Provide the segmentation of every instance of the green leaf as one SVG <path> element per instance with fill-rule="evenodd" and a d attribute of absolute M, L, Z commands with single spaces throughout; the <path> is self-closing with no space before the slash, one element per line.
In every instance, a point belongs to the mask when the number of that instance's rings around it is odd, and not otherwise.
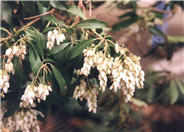
<path fill-rule="evenodd" d="M 114 25 L 113 25 L 112 29 L 115 31 L 123 29 L 129 26 L 134 23 L 140 19 L 139 17 L 135 17 L 128 19 L 120 22 Z"/>
<path fill-rule="evenodd" d="M 34 74 L 36 75 L 37 71 L 38 71 L 42 64 L 39 56 L 37 52 L 37 51 L 30 47 L 29 50 L 29 59 L 31 66 L 31 68 Z"/>
<path fill-rule="evenodd" d="M 159 36 L 165 38 L 165 37 L 164 33 L 155 27 L 151 27 L 151 26 L 147 29 L 149 29 L 150 33 L 156 36 Z"/>
<path fill-rule="evenodd" d="M 33 15 L 37 12 L 36 6 L 37 8 L 36 3 L 37 2 L 31 1 L 23 1 L 21 2 L 24 8 L 24 10 Z"/>
<path fill-rule="evenodd" d="M 180 43 L 178 42 L 184 43 L 184 37 L 182 36 L 167 36 L 168 41 L 171 43 Z"/>
<path fill-rule="evenodd" d="M 51 30 L 53 30 L 57 27 L 46 27 L 42 32 L 43 34 L 46 33 Z"/>
<path fill-rule="evenodd" d="M 181 80 L 177 79 L 176 78 L 176 83 L 179 89 L 184 96 L 184 84 Z"/>
<path fill-rule="evenodd" d="M 121 18 L 127 17 L 136 16 L 136 13 L 131 11 L 132 12 L 128 12 L 118 17 Z"/>
<path fill-rule="evenodd" d="M 59 61 L 61 63 L 66 61 L 69 60 L 69 53 L 71 46 L 67 46 L 66 48 L 65 46 L 65 49 L 61 51 L 56 54 L 54 54 L 53 58 L 54 56 L 54 60 Z"/>
<path fill-rule="evenodd" d="M 49 62 L 54 63 L 56 62 L 54 60 L 50 58 L 47 58 L 42 61 L 44 62 L 48 62 L 51 63 Z"/>
<path fill-rule="evenodd" d="M 37 3 L 39 11 L 39 13 L 49 12 L 47 11 L 49 11 L 49 7 L 50 7 L 49 1 L 38 1 Z"/>
<path fill-rule="evenodd" d="M 170 104 L 174 104 L 177 100 L 179 96 L 178 90 L 177 89 L 176 82 L 174 80 L 170 80 L 172 81 L 170 82 L 168 90 L 169 90 L 168 93 L 169 91 L 169 95 L 168 95 L 170 99 Z"/>
<path fill-rule="evenodd" d="M 69 42 L 65 43 L 61 43 L 60 45 L 54 46 L 51 50 L 50 49 L 48 53 L 51 55 L 53 55 L 64 50 L 65 48 L 66 47 L 71 43 Z"/>
<path fill-rule="evenodd" d="M 89 29 L 103 28 L 107 27 L 107 24 L 104 22 L 94 19 L 90 19 L 88 20 L 84 20 L 79 23 L 75 26 L 76 28 Z"/>
<path fill-rule="evenodd" d="M 62 20 L 57 20 L 56 17 L 55 17 L 51 15 L 47 16 L 44 16 L 43 19 L 44 19 L 51 22 L 52 23 L 56 25 L 57 24 L 59 24 L 63 26 L 67 26 L 66 25 Z"/>
<path fill-rule="evenodd" d="M 66 5 L 64 5 L 64 2 L 60 1 L 55 1 L 51 0 L 50 3 L 54 8 L 61 10 L 67 10 Z"/>
<path fill-rule="evenodd" d="M 67 11 L 72 14 L 80 17 L 83 19 L 85 19 L 85 17 L 81 9 L 76 6 L 72 5 Z"/>
<path fill-rule="evenodd" d="M 132 100 L 132 103 L 140 107 L 147 107 L 147 104 L 143 101 L 132 97 L 131 102 Z"/>
<path fill-rule="evenodd" d="M 70 59 L 73 59 L 74 58 L 83 52 L 84 48 L 85 49 L 91 44 L 95 41 L 95 39 L 91 39 L 89 40 L 84 40 L 77 44 L 73 47 L 71 48 L 70 53 Z"/>
<path fill-rule="evenodd" d="M 66 91 L 65 84 L 66 86 L 65 80 L 58 69 L 54 66 L 52 64 L 51 69 L 52 67 L 52 72 L 55 78 L 59 85 L 61 94 L 63 94 L 64 92 L 64 95 Z"/>
<path fill-rule="evenodd" d="M 30 37 L 33 42 L 35 42 L 35 44 L 39 46 L 37 46 L 38 48 L 38 50 L 41 56 L 43 57 L 44 55 L 44 51 L 46 47 L 46 39 L 44 35 L 34 28 L 32 28 L 27 30 L 26 31 L 26 35 Z"/>

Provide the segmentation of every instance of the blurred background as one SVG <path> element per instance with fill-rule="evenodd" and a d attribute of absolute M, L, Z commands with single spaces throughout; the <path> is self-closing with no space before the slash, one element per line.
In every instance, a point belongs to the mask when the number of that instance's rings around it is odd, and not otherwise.
<path fill-rule="evenodd" d="M 184 131 L 184 47 L 184 5 L 182 1 L 149 1 L 143 0 L 137 2 L 128 0 L 124 1 L 91 1 L 90 0 L 82 2 L 85 8 L 85 12 L 89 18 L 95 18 L 103 21 L 108 24 L 108 28 L 107 32 L 120 44 L 124 44 L 127 48 L 135 54 L 141 57 L 141 64 L 145 72 L 145 87 L 140 90 L 136 90 L 135 97 L 131 103 L 126 104 L 122 104 L 119 96 L 112 93 L 110 95 L 106 93 L 100 97 L 99 96 L 98 103 L 99 109 L 97 114 L 88 113 L 88 110 L 82 108 L 83 103 L 79 105 L 72 101 L 56 112 L 51 114 L 44 122 L 40 122 L 41 132 L 114 132 L 118 131 L 123 132 L 180 132 Z M 23 18 L 40 14 L 39 10 L 32 10 L 36 6 L 40 8 L 41 4 L 36 5 L 36 1 L 27 3 L 19 1 L 1 2 L 1 26 L 10 29 L 23 26 L 25 22 Z M 65 12 L 59 11 L 54 14 L 57 18 L 66 22 L 67 23 L 71 23 L 72 19 L 69 18 Z M 79 1 L 68 1 L 77 5 Z M 60 2 L 60 4 L 66 5 L 68 2 Z M 55 3 L 50 6 L 57 8 Z M 43 2 L 42 5 L 44 7 Z"/>

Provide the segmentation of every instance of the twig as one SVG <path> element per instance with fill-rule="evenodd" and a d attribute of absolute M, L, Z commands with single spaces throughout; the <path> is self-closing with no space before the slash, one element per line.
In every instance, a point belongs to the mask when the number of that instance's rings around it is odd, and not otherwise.
<path fill-rule="evenodd" d="M 24 30 L 30 26 L 37 21 L 41 19 L 40 18 L 36 18 L 38 19 L 35 19 L 27 24 L 16 32 L 15 35 L 16 36 L 19 32 Z M 7 41 L 14 35 L 12 34 L 7 37 L 5 38 L 0 38 L 0 41 Z"/>
<path fill-rule="evenodd" d="M 53 9 L 48 12 L 45 12 L 39 15 L 30 17 L 24 18 L 24 20 L 28 20 L 32 19 L 39 18 L 46 15 L 53 14 L 55 11 L 54 7 Z"/>
<path fill-rule="evenodd" d="M 84 15 L 86 16 L 86 12 L 85 8 L 83 4 L 83 1 L 81 0 L 79 0 L 78 5 L 78 7 L 82 7 Z"/>
<path fill-rule="evenodd" d="M 92 15 L 92 4 L 91 0 L 89 0 L 89 17 L 93 16 Z"/>
<path fill-rule="evenodd" d="M 41 19 L 39 18 L 37 18 L 27 24 L 23 27 L 16 32 L 19 32 L 25 30 L 26 28 L 30 26 L 37 21 Z"/>

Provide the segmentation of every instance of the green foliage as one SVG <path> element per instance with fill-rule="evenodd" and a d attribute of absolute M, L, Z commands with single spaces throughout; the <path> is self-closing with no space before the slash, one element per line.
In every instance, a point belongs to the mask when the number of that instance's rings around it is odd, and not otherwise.
<path fill-rule="evenodd" d="M 38 103 L 36 108 L 47 116 L 56 112 L 62 108 L 69 115 L 81 119 L 87 120 L 87 125 L 81 128 L 84 131 L 115 132 L 113 131 L 132 131 L 137 130 L 137 125 L 141 118 L 139 113 L 135 113 L 130 104 L 126 104 L 121 92 L 119 90 L 117 95 L 110 90 L 105 93 L 100 94 L 98 99 L 99 107 L 97 114 L 92 114 L 87 111 L 87 104 L 85 100 L 83 102 L 75 100 L 72 98 L 75 87 L 80 84 L 81 79 L 83 79 L 83 76 L 77 76 L 75 73 L 77 69 L 81 68 L 84 60 L 83 50 L 93 44 L 98 44 L 99 36 L 103 37 L 104 32 L 108 25 L 102 21 L 94 19 L 88 19 L 80 8 L 76 6 L 75 2 L 70 3 L 59 1 L 36 1 L 32 2 L 22 1 L 17 4 L 16 2 L 8 3 L 10 2 L 2 2 L 2 20 L 6 22 L 2 25 L 12 33 L 12 38 L 7 41 L 7 45 L 3 44 L 2 47 L 3 54 L 5 50 L 16 43 L 20 36 L 26 36 L 27 55 L 25 56 L 25 60 L 22 61 L 18 58 L 14 58 L 13 62 L 15 71 L 15 74 L 11 76 L 10 88 L 8 92 L 7 97 L 2 99 L 2 102 L 9 102 L 11 108 L 5 113 L 5 117 L 11 116 L 19 107 L 21 97 L 27 85 L 36 75 L 40 76 L 44 71 L 40 70 L 43 65 L 47 65 L 48 70 L 45 81 L 52 86 L 52 91 L 45 102 Z M 151 71 L 146 74 L 145 88 L 136 92 L 135 98 L 132 99 L 132 103 L 140 107 L 148 106 L 146 103 L 183 104 L 184 88 L 184 83 L 178 76 L 171 76 L 166 72 L 159 72 Z M 168 53 L 167 55 L 168 59 L 171 59 L 172 55 L 177 48 L 183 46 L 183 37 L 168 36 L 153 26 L 148 26 L 149 32 L 154 35 L 160 36 L 165 38 L 165 42 L 151 49 L 146 55 L 155 54 L 157 48 L 161 47 Z M 126 8 L 131 9 L 132 10 L 118 17 L 122 19 L 111 28 L 115 31 L 122 30 L 144 19 L 136 14 L 138 7 L 135 2 L 131 2 L 125 6 L 122 2 L 117 8 L 126 9 Z M 62 33 L 65 34 L 66 39 L 58 45 L 55 45 L 50 51 L 46 48 L 48 32 L 57 28 L 62 29 Z M 24 21 L 24 18 L 47 12 L 53 9 L 56 8 L 55 13 L 40 17 L 41 20 L 19 32 L 12 29 L 15 27 L 20 27 L 20 25 L 25 25 L 33 20 Z M 117 55 L 115 52 L 111 42 L 114 41 L 111 37 L 106 37 L 103 41 L 107 41 L 110 45 L 107 50 L 109 54 L 114 57 Z M 91 78 L 98 84 L 97 79 L 97 74 L 93 68 L 92 70 L 93 74 Z M 155 14 L 155 18 L 162 18 L 163 14 L 158 12 L 150 11 Z M 16 4 L 17 14 L 13 14 L 14 7 L 10 6 Z M 78 20 L 73 18 L 79 17 L 81 18 Z M 67 19 L 61 18 L 65 15 Z M 136 123 L 131 123 L 133 119 Z M 70 19 L 70 23 L 66 21 Z M 153 22 L 153 19 L 148 22 Z M 63 13 L 58 17 L 57 15 Z M 41 76 L 39 80 L 43 79 Z M 99 33 L 98 35 L 93 32 Z M 30 76 L 34 73 L 33 77 Z M 125 124 L 129 125 L 128 128 Z M 8 36 L 7 34 L 2 36 Z M 38 73 L 39 69 L 41 72 Z"/>
<path fill-rule="evenodd" d="M 60 92 L 63 96 L 65 94 L 66 90 L 66 84 L 64 79 L 60 72 L 55 66 L 51 65 L 52 71 L 53 74 L 56 80 L 59 85 L 60 89 Z"/>
<path fill-rule="evenodd" d="M 132 17 L 126 20 L 122 21 L 121 21 L 114 25 L 113 25 L 112 29 L 115 31 L 120 30 L 126 28 L 134 23 L 140 19 L 139 17 Z"/>
<path fill-rule="evenodd" d="M 50 4 L 55 8 L 61 10 L 67 10 L 66 4 L 62 3 L 64 2 L 58 1 L 50 1 Z"/>
<path fill-rule="evenodd" d="M 74 58 L 83 52 L 84 48 L 85 49 L 94 42 L 95 39 L 91 39 L 89 40 L 85 40 L 80 43 L 76 44 L 76 46 L 73 46 L 70 51 L 70 59 L 73 59 Z"/>
<path fill-rule="evenodd" d="M 183 104 L 184 102 L 179 100 L 182 100 L 183 94 L 184 84 L 182 80 L 180 78 L 169 75 L 169 73 L 162 71 L 164 72 L 160 72 L 150 71 L 146 74 L 145 87 L 141 91 L 137 92 L 136 93 L 136 97 L 147 102 L 151 103 L 155 103 L 172 104 L 179 103 Z"/>
<path fill-rule="evenodd" d="M 87 19 L 89 20 L 84 20 L 77 24 L 76 25 L 75 27 L 77 28 L 88 29 L 95 29 L 100 28 L 104 28 L 108 25 L 106 23 L 98 20 L 92 19 Z"/>
<path fill-rule="evenodd" d="M 48 51 L 49 55 L 53 55 L 58 53 L 64 50 L 70 43 L 71 42 L 65 42 L 67 43 L 63 43 L 54 47 L 50 50 Z"/>
<path fill-rule="evenodd" d="M 42 63 L 40 58 L 35 48 L 31 47 L 33 48 L 29 48 L 29 59 L 31 66 L 31 68 L 34 74 L 36 75 L 36 74 L 41 66 L 42 66 Z"/>

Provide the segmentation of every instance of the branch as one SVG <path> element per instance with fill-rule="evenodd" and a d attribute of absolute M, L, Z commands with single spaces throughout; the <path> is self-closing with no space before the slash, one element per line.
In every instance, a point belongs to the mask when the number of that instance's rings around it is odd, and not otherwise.
<path fill-rule="evenodd" d="M 86 16 L 86 12 L 85 8 L 83 4 L 83 1 L 81 0 L 79 0 L 78 5 L 79 8 L 82 7 L 84 15 Z"/>
<path fill-rule="evenodd" d="M 39 18 L 46 15 L 53 14 L 55 11 L 54 7 L 53 9 L 48 12 L 45 12 L 39 15 L 30 17 L 24 18 L 24 20 L 28 20 L 32 19 Z"/>

